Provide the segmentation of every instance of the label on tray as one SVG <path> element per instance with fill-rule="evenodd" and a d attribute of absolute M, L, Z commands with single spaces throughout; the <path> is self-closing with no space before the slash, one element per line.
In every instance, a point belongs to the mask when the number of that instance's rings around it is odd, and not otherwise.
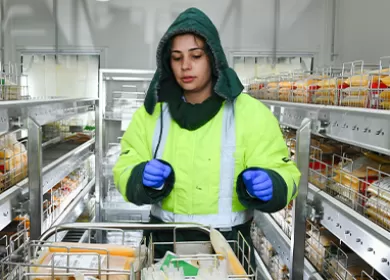
<path fill-rule="evenodd" d="M 78 255 L 69 255 L 69 266 L 68 263 L 68 256 L 66 255 L 53 255 L 52 259 L 49 264 L 51 266 L 53 265 L 52 262 L 54 261 L 54 267 L 66 267 L 82 269 L 82 268 L 87 269 L 99 269 L 98 262 L 99 264 L 99 259 L 98 255 L 76 254 Z M 105 256 L 100 256 L 100 259 L 101 263 L 100 268 L 102 268 L 105 258 Z"/>

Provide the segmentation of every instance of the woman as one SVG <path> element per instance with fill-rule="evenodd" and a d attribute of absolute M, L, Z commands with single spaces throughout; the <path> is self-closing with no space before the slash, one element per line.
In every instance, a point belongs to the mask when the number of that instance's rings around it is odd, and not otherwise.
<path fill-rule="evenodd" d="M 300 175 L 296 166 L 288 157 L 288 152 L 277 121 L 269 110 L 260 102 L 245 94 L 241 94 L 243 87 L 235 72 L 228 65 L 216 28 L 207 16 L 197 9 L 191 8 L 182 13 L 170 27 L 161 40 L 157 52 L 157 69 L 146 96 L 144 106 L 137 111 L 122 139 L 122 153 L 113 171 L 116 186 L 127 200 L 138 205 L 152 204 L 151 219 L 152 223 L 171 222 L 199 223 L 219 229 L 227 239 L 236 239 L 238 230 L 249 240 L 253 211 L 274 212 L 283 208 L 296 196 Z M 177 240 L 204 240 L 205 236 L 187 231 L 177 235 Z M 169 241 L 173 236 L 165 232 L 153 233 L 153 241 Z"/>

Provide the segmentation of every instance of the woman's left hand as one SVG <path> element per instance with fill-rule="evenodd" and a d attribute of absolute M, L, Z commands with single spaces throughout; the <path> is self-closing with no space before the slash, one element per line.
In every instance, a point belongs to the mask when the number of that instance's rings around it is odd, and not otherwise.
<path fill-rule="evenodd" d="M 268 174 L 264 171 L 260 170 L 248 170 L 243 173 L 243 180 L 247 188 L 248 193 L 253 197 L 257 198 L 265 202 L 270 201 L 273 196 L 273 184 L 271 179 Z"/>

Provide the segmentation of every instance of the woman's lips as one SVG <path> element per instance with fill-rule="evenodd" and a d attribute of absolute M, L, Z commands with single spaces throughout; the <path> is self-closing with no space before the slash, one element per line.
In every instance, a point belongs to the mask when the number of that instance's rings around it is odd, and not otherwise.
<path fill-rule="evenodd" d="M 184 83 L 190 83 L 196 78 L 192 76 L 185 76 L 187 77 L 183 77 L 182 80 Z"/>

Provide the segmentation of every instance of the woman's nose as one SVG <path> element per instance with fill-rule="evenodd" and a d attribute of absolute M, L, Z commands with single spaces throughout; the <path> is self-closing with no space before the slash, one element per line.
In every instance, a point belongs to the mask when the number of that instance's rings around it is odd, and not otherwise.
<path fill-rule="evenodd" d="M 182 61 L 182 70 L 191 70 L 191 62 L 189 58 L 184 58 Z"/>

